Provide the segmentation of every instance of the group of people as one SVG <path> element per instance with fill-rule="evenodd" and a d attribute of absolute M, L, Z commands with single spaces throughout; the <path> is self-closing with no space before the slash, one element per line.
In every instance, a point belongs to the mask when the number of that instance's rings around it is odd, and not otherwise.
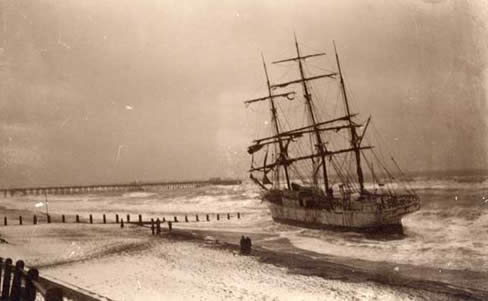
<path fill-rule="evenodd" d="M 241 254 L 243 254 L 247 255 L 251 253 L 252 243 L 251 239 L 249 237 L 245 236 L 241 236 L 240 245 L 240 250 Z"/>

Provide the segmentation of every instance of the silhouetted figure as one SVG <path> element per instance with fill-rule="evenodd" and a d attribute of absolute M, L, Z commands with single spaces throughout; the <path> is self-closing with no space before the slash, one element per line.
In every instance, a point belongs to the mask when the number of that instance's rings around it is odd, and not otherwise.
<path fill-rule="evenodd" d="M 247 255 L 251 253 L 251 251 L 252 243 L 250 238 L 245 236 L 241 236 L 240 245 L 240 250 L 241 254 Z"/>
<path fill-rule="evenodd" d="M 241 254 L 244 253 L 245 247 L 245 237 L 243 236 L 241 236 L 240 243 L 240 250 Z"/>

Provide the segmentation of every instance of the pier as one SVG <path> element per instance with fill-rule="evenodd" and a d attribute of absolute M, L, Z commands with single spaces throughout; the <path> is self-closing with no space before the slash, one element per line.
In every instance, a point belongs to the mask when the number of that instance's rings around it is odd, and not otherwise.
<path fill-rule="evenodd" d="M 153 189 L 166 189 L 168 190 L 196 188 L 211 185 L 237 185 L 241 184 L 241 180 L 233 180 L 211 179 L 204 181 L 177 181 L 173 182 L 169 181 L 153 182 L 135 182 L 129 183 L 107 184 L 77 185 L 46 186 L 32 187 L 2 188 L 0 190 L 0 195 L 2 194 L 6 197 L 20 195 L 24 195 L 65 194 L 74 194 L 91 193 L 108 192 L 121 191 L 119 192 L 142 191 Z"/>

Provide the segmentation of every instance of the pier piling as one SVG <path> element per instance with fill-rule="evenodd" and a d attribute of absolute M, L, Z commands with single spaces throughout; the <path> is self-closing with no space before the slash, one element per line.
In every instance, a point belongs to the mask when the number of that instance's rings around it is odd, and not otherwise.
<path fill-rule="evenodd" d="M 37 223 L 37 217 L 35 214 L 33 217 L 33 224 L 36 225 Z"/>
<path fill-rule="evenodd" d="M 22 216 L 19 216 L 19 225 L 20 225 L 24 224 L 22 222 Z"/>

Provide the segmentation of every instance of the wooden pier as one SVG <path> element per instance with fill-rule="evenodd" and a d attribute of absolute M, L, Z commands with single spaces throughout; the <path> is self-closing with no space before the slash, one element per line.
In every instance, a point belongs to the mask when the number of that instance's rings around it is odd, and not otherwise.
<path fill-rule="evenodd" d="M 65 186 L 51 186 L 29 187 L 5 188 L 0 189 L 0 196 L 2 193 L 4 197 L 11 197 L 17 195 L 29 195 L 60 194 L 60 195 L 67 194 L 100 193 L 121 191 L 119 192 L 142 191 L 156 189 L 166 189 L 168 190 L 196 188 L 211 185 L 237 185 L 241 184 L 241 180 L 218 180 L 213 179 L 205 181 L 190 181 L 168 182 L 136 182 L 130 183 L 108 184 L 83 185 Z"/>

